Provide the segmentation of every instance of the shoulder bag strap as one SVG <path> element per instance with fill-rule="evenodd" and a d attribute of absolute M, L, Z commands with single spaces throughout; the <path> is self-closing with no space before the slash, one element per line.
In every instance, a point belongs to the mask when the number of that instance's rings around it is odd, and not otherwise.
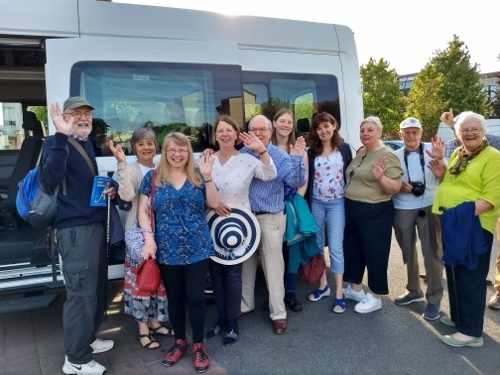
<path fill-rule="evenodd" d="M 151 229 L 154 233 L 155 229 L 155 225 L 154 208 L 154 196 L 156 181 L 157 174 L 156 169 L 151 173 L 153 174 L 152 178 L 152 182 L 150 198 L 150 219 Z"/>
<path fill-rule="evenodd" d="M 82 147 L 75 139 L 70 136 L 68 136 L 68 142 L 72 144 L 75 149 L 81 154 L 86 161 L 92 174 L 95 176 L 96 172 L 94 167 L 88 155 Z"/>

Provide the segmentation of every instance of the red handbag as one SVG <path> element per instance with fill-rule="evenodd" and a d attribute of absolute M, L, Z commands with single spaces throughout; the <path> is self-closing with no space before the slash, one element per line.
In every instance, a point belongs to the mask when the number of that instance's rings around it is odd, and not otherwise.
<path fill-rule="evenodd" d="M 154 259 L 150 258 L 140 265 L 137 272 L 136 282 L 138 287 L 140 291 L 147 292 L 152 292 L 156 291 L 159 287 L 161 282 L 161 276 L 160 271 Z"/>
<path fill-rule="evenodd" d="M 314 284 L 318 282 L 323 274 L 325 269 L 325 262 L 321 253 L 317 253 L 314 257 L 310 258 L 307 264 L 303 266 L 300 272 L 302 278 L 306 282 L 310 284 Z"/>
<path fill-rule="evenodd" d="M 137 269 L 136 274 L 136 283 L 140 291 L 147 292 L 152 292 L 156 291 L 159 287 L 161 282 L 161 274 L 155 260 L 151 258 L 143 262 Z M 154 211 L 153 207 L 154 203 L 154 196 L 156 177 L 156 170 L 153 171 L 150 205 L 150 217 L 151 227 L 153 231 L 154 229 L 155 222 L 154 215 Z"/>

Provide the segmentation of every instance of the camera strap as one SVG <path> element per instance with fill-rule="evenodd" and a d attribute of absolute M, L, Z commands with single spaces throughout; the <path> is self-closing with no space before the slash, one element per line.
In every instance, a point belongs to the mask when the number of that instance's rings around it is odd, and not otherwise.
<path fill-rule="evenodd" d="M 424 148 L 424 145 L 421 141 L 420 144 L 419 149 L 420 163 L 423 173 L 423 181 L 424 185 L 426 185 L 425 172 Z M 408 166 L 408 159 L 407 154 L 411 151 L 407 151 L 405 147 L 404 154 L 404 162 L 408 173 L 409 183 L 413 182 L 411 181 L 410 172 Z"/>

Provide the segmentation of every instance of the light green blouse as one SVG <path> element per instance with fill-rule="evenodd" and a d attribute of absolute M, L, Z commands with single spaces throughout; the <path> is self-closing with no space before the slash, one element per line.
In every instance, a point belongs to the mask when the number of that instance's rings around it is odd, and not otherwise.
<path fill-rule="evenodd" d="M 447 169 L 436 195 L 432 210 L 436 214 L 442 214 L 438 207 L 452 208 L 464 202 L 476 201 L 482 199 L 493 205 L 492 209 L 480 215 L 479 216 L 482 228 L 483 228 L 494 234 L 500 211 L 500 152 L 488 145 L 477 157 L 474 157 L 464 171 L 458 175 L 451 175 Z M 450 158 L 448 169 L 457 162 L 456 156 L 457 152 L 455 151 Z"/>

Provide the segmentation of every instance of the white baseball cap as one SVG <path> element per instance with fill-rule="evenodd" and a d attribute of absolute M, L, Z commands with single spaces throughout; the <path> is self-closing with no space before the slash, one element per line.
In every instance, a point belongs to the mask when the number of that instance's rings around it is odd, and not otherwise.
<path fill-rule="evenodd" d="M 421 129 L 422 129 L 422 126 L 419 120 L 413 117 L 409 117 L 400 123 L 400 130 L 402 129 L 414 127 Z"/>

